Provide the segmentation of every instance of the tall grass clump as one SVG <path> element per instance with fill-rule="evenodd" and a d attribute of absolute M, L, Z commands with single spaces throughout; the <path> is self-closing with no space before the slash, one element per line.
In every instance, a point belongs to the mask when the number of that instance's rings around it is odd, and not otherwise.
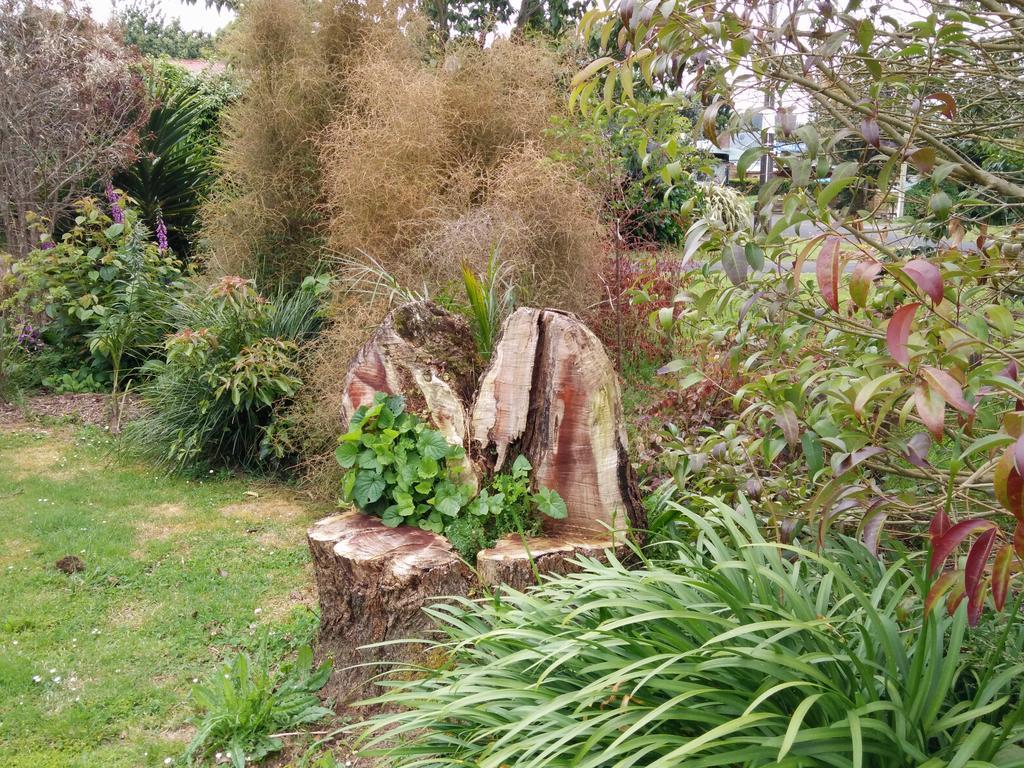
<path fill-rule="evenodd" d="M 1018 621 L 988 626 L 988 648 L 966 634 L 965 605 L 950 618 L 943 608 L 924 616 L 922 564 L 901 559 L 886 567 L 853 540 L 837 541 L 818 553 L 766 542 L 747 505 L 735 511 L 718 504 L 706 517 L 677 510 L 697 531 L 694 543 L 675 545 L 675 556 L 632 572 L 618 562 L 587 562 L 580 573 L 550 580 L 527 594 L 506 590 L 489 600 L 431 608 L 448 640 L 436 646 L 450 661 L 439 668 L 412 668 L 378 701 L 401 709 L 371 718 L 365 739 L 385 753 L 389 765 L 410 767 L 472 765 L 482 768 L 572 766 L 583 768 L 698 766 L 1003 766 L 1024 764 L 1018 743 L 1024 735 L 1024 707 L 1018 682 L 1024 633 Z"/>
<path fill-rule="evenodd" d="M 203 713 L 196 721 L 197 728 L 186 754 L 190 765 L 196 764 L 193 758 L 210 755 L 218 748 L 234 768 L 242 768 L 282 749 L 285 743 L 279 734 L 296 730 L 332 715 L 333 711 L 323 706 L 316 693 L 325 686 L 331 672 L 330 661 L 317 667 L 313 665 L 313 652 L 309 646 L 302 646 L 293 661 L 281 664 L 275 669 L 262 658 L 253 659 L 243 651 L 221 666 L 207 683 L 193 687 L 193 699 Z"/>
<path fill-rule="evenodd" d="M 221 177 L 202 211 L 204 243 L 212 272 L 221 275 L 239 274 L 265 281 L 287 280 L 294 283 L 315 269 L 327 237 L 322 213 L 323 193 L 316 138 L 345 102 L 347 87 L 344 75 L 353 59 L 358 57 L 363 35 L 369 27 L 370 7 L 352 0 L 335 3 L 305 2 L 301 0 L 256 0 L 243 6 L 236 28 L 225 44 L 226 52 L 246 83 L 243 96 L 227 110 L 223 122 L 225 134 L 219 156 Z"/>
<path fill-rule="evenodd" d="M 176 308 L 176 332 L 167 338 L 165 358 L 150 361 L 145 368 L 150 377 L 140 389 L 148 410 L 143 418 L 129 425 L 125 433 L 128 448 L 177 470 L 197 464 L 217 463 L 251 468 L 266 467 L 285 458 L 285 452 L 275 435 L 276 413 L 292 398 L 302 383 L 298 367 L 299 345 L 313 336 L 321 324 L 321 294 L 327 289 L 325 280 L 309 278 L 296 291 L 281 290 L 267 298 L 258 293 L 250 280 L 227 276 L 204 291 L 198 290 L 186 296 Z"/>

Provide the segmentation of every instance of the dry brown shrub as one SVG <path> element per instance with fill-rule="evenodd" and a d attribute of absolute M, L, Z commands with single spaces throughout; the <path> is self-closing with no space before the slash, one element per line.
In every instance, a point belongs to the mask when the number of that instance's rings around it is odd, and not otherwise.
<path fill-rule="evenodd" d="M 334 298 L 329 308 L 329 319 L 319 336 L 303 350 L 302 377 L 304 383 L 288 411 L 286 421 L 287 439 L 291 450 L 300 457 L 300 472 L 308 489 L 318 497 L 328 499 L 336 497 L 341 471 L 334 458 L 338 437 L 348 428 L 341 420 L 342 384 L 352 357 L 384 317 L 388 309 L 388 301 L 383 296 L 369 301 L 366 296 L 345 291 Z"/>
<path fill-rule="evenodd" d="M 490 179 L 488 205 L 512 232 L 501 243 L 502 251 L 516 266 L 529 303 L 539 306 L 555 306 L 580 311 L 599 297 L 599 274 L 605 253 L 604 232 L 599 220 L 598 200 L 575 178 L 569 166 L 550 160 L 534 145 L 527 145 L 501 165 Z"/>
<path fill-rule="evenodd" d="M 387 13 L 398 13 L 392 7 L 375 9 L 357 0 L 344 0 L 334 3 L 309 3 L 302 0 L 256 0 L 246 3 L 237 26 L 225 44 L 227 53 L 247 81 L 244 95 L 226 114 L 221 158 L 222 180 L 203 210 L 203 236 L 210 271 L 216 274 L 241 274 L 271 281 L 294 280 L 308 274 L 318 263 L 325 240 L 324 201 L 317 138 L 346 102 L 346 72 L 358 61 L 364 39 L 382 29 L 398 30 L 392 25 L 375 23 Z"/>
<path fill-rule="evenodd" d="M 443 192 L 453 146 L 443 98 L 443 82 L 434 71 L 407 57 L 395 58 L 392 51 L 379 51 L 350 70 L 351 109 L 332 125 L 326 135 L 323 148 L 324 182 L 331 212 L 332 244 L 343 252 L 362 250 L 372 254 L 399 253 L 417 240 L 425 227 L 449 205 Z"/>
<path fill-rule="evenodd" d="M 484 49 L 474 46 L 462 46 L 447 57 L 443 67 L 447 75 L 446 99 L 448 111 L 453 117 L 453 128 L 460 151 L 473 158 L 484 168 L 490 168 L 505 155 L 521 144 L 542 140 L 553 116 L 564 109 L 564 97 L 558 85 L 566 73 L 561 61 L 541 44 L 519 41 L 497 40 L 491 48 Z"/>
<path fill-rule="evenodd" d="M 553 306 L 579 311 L 598 299 L 600 270 L 605 249 L 594 197 L 575 179 L 567 167 L 546 157 L 538 146 L 529 143 L 508 156 L 487 179 L 483 203 L 458 216 L 438 221 L 408 258 L 428 284 L 443 285 L 463 261 L 482 273 L 493 248 L 501 261 L 510 266 L 523 303 L 541 306 Z"/>
<path fill-rule="evenodd" d="M 597 214 L 585 189 L 574 182 L 572 168 L 545 160 L 551 116 L 563 107 L 564 94 L 560 89 L 564 69 L 555 55 L 539 41 L 500 41 L 486 50 L 471 45 L 455 46 L 439 66 L 399 48 L 379 49 L 348 72 L 349 109 L 327 131 L 323 145 L 324 178 L 331 220 L 331 244 L 344 254 L 369 253 L 404 285 L 434 293 L 450 289 L 458 280 L 463 260 L 482 267 L 493 247 L 514 264 L 532 301 L 577 308 L 586 303 L 592 263 L 602 252 Z"/>

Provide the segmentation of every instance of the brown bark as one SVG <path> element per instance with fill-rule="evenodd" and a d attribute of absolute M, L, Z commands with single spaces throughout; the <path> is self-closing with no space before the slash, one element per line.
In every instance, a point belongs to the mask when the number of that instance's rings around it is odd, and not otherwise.
<path fill-rule="evenodd" d="M 423 647 L 415 642 L 367 649 L 361 646 L 389 641 L 427 638 L 431 625 L 423 607 L 444 596 L 467 595 L 475 581 L 472 573 L 442 536 L 408 526 L 388 529 L 376 518 L 352 510 L 318 521 L 309 531 L 308 538 L 321 609 L 318 655 L 333 658 L 335 670 L 325 693 L 343 704 L 378 692 L 371 680 L 388 669 L 385 663 L 416 660 Z"/>
<path fill-rule="evenodd" d="M 647 523 L 629 462 L 620 393 L 614 366 L 597 337 L 575 316 L 558 311 L 521 308 L 507 320 L 489 368 L 484 373 L 473 409 L 471 426 L 474 448 L 493 459 L 495 472 L 500 470 L 511 456 L 521 453 L 533 464 L 533 486 L 555 489 L 567 503 L 568 515 L 564 520 L 544 519 L 545 533 L 553 537 L 606 537 L 620 540 L 631 530 L 638 537 Z"/>

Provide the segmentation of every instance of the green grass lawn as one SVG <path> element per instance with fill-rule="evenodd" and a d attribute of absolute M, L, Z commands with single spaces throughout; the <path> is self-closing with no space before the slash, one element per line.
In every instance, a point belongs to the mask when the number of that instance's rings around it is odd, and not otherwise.
<path fill-rule="evenodd" d="M 223 656 L 241 648 L 279 654 L 309 639 L 315 626 L 305 532 L 311 521 L 330 511 L 301 504 L 284 492 L 229 478 L 186 479 L 111 459 L 109 439 L 100 431 L 26 426 L 0 431 L 0 755 L 3 768 L 111 768 L 178 764 L 191 735 L 189 694 L 193 681 L 210 676 Z M 69 576 L 57 569 L 55 562 L 71 554 L 82 559 L 85 569 Z"/>

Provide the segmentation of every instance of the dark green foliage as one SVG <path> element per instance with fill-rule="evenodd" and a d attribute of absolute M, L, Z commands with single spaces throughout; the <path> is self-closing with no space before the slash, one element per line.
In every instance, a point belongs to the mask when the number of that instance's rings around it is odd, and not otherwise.
<path fill-rule="evenodd" d="M 631 248 L 653 244 L 677 245 L 683 241 L 687 225 L 684 213 L 688 203 L 695 195 L 697 174 L 711 175 L 716 162 L 682 138 L 690 133 L 692 125 L 686 117 L 688 102 L 680 100 L 647 105 L 644 111 L 624 108 L 605 109 L 596 106 L 584 119 L 557 119 L 555 131 L 563 143 L 561 158 L 573 163 L 587 184 L 603 198 L 605 218 L 610 220 L 624 243 Z"/>
<path fill-rule="evenodd" d="M 298 344 L 315 333 L 321 323 L 321 298 L 328 285 L 323 279 L 307 279 L 299 289 L 265 298 L 257 293 L 251 281 L 228 276 L 207 290 L 187 294 L 174 311 L 176 332 L 166 340 L 166 359 L 150 361 L 146 369 L 153 377 L 140 390 L 150 407 L 146 417 L 129 425 L 126 434 L 130 448 L 178 470 L 197 463 L 218 463 L 250 467 L 274 465 L 285 458 L 284 448 L 272 439 L 276 410 L 293 395 L 300 384 L 297 361 Z"/>
<path fill-rule="evenodd" d="M 131 197 L 140 210 L 144 221 L 155 230 L 159 216 L 166 223 L 170 248 L 185 258 L 193 256 L 198 226 L 197 217 L 200 206 L 206 199 L 216 178 L 216 154 L 219 144 L 219 114 L 239 95 L 236 86 L 227 78 L 197 77 L 174 65 L 155 63 L 150 74 L 148 86 L 153 107 L 146 125 L 140 132 L 139 158 L 115 177 L 115 183 Z"/>
<path fill-rule="evenodd" d="M 518 456 L 509 472 L 495 475 L 491 481 L 467 507 L 467 514 L 451 522 L 444 532 L 454 547 L 466 560 L 472 562 L 478 550 L 493 547 L 497 540 L 508 534 L 530 537 L 540 535 L 542 531 L 541 514 L 556 519 L 564 519 L 567 514 L 566 503 L 556 491 L 546 488 L 531 493 L 529 474 L 532 468 L 525 456 Z"/>
<path fill-rule="evenodd" d="M 117 8 L 113 18 L 122 33 L 125 43 L 136 48 L 145 56 L 166 56 L 179 59 L 189 59 L 206 58 L 213 53 L 214 35 L 201 31 L 184 29 L 177 17 L 168 21 L 155 0 L 137 0 L 131 4 Z"/>
<path fill-rule="evenodd" d="M 22 386 L 26 372 L 26 365 L 27 351 L 21 340 L 22 328 L 15 328 L 7 318 L 0 315 L 0 399 L 8 400 L 15 395 Z"/>
<path fill-rule="evenodd" d="M 353 416 L 349 432 L 342 436 L 336 454 L 337 461 L 347 471 L 342 482 L 342 497 L 369 513 L 379 516 L 385 525 L 396 527 L 404 523 L 439 533 L 443 532 L 447 521 L 458 516 L 472 496 L 472 487 L 461 482 L 453 462 L 458 462 L 466 456 L 463 447 L 449 444 L 442 434 L 432 429 L 414 414 L 405 411 L 405 400 L 399 395 L 388 396 L 377 392 L 372 405 L 359 407 Z"/>
<path fill-rule="evenodd" d="M 316 694 L 326 684 L 331 672 L 330 660 L 314 669 L 312 649 L 305 645 L 298 652 L 294 662 L 284 664 L 274 673 L 266 661 L 258 659 L 255 664 L 246 653 L 238 653 L 230 663 L 225 663 L 206 684 L 193 688 L 193 698 L 203 713 L 196 723 L 198 730 L 189 747 L 187 755 L 190 760 L 196 756 L 205 756 L 217 750 L 224 752 L 235 768 L 241 768 L 281 749 L 284 743 L 281 738 L 274 735 L 316 722 L 332 714 L 332 710 L 322 706 Z"/>
<path fill-rule="evenodd" d="M 22 328 L 29 318 L 38 317 L 39 339 L 30 356 L 44 358 L 40 370 L 49 368 L 55 378 L 50 382 L 69 392 L 76 389 L 74 382 L 85 385 L 92 379 L 98 386 L 106 382 L 111 368 L 111 358 L 90 345 L 95 335 L 109 328 L 128 302 L 137 321 L 123 337 L 123 369 L 139 366 L 164 333 L 172 300 L 183 289 L 181 266 L 170 252 L 161 252 L 139 220 L 139 213 L 130 207 L 123 210 L 124 222 L 116 223 L 91 197 L 76 202 L 74 225 L 55 243 L 42 220 L 37 225 L 40 246 L 12 266 L 10 294 L 3 304 L 3 314 Z M 81 375 L 70 373 L 80 369 Z"/>
<path fill-rule="evenodd" d="M 925 585 L 916 564 L 902 559 L 887 568 L 859 544 L 848 540 L 829 543 L 822 554 L 766 542 L 748 505 L 734 511 L 719 504 L 703 516 L 677 508 L 696 533 L 693 544 L 675 544 L 669 557 L 635 572 L 616 562 L 586 562 L 583 572 L 551 580 L 527 594 L 506 590 L 493 600 L 459 602 L 429 609 L 450 639 L 437 647 L 451 662 L 432 669 L 418 668 L 375 703 L 386 703 L 393 711 L 371 718 L 367 738 L 388 756 L 386 764 L 405 768 L 485 766 L 612 768 L 622 766 L 794 766 L 1024 766 L 1024 753 L 1016 745 L 1024 734 L 1019 659 L 1024 635 L 1018 622 L 990 625 L 991 647 L 979 652 L 966 637 L 966 605 L 949 618 L 943 609 L 924 617 L 921 598 Z"/>
<path fill-rule="evenodd" d="M 367 512 L 378 516 L 390 527 L 406 524 L 446 535 L 463 558 L 472 563 L 478 550 L 493 546 L 496 539 L 510 532 L 533 536 L 540 532 L 539 512 L 559 520 L 567 515 L 566 504 L 556 492 L 545 488 L 536 493 L 530 492 L 529 474 L 531 467 L 526 457 L 518 456 L 509 473 L 497 475 L 474 499 L 472 486 L 463 482 L 458 464 L 466 457 L 462 446 L 451 444 L 416 415 L 406 411 L 403 396 L 377 393 L 372 404 L 359 407 L 353 416 L 350 431 L 341 437 L 336 453 L 337 461 L 346 471 L 342 484 L 342 498 Z"/>

